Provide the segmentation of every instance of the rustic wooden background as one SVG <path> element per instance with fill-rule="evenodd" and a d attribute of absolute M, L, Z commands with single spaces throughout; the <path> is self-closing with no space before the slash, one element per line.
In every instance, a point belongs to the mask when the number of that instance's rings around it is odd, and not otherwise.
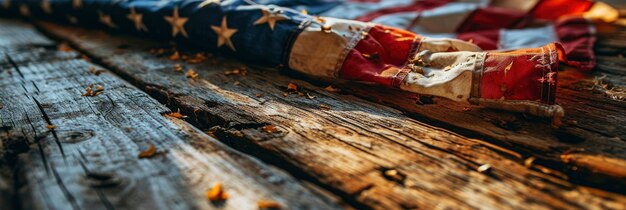
<path fill-rule="evenodd" d="M 357 84 L 332 83 L 341 91 L 329 91 L 323 83 L 287 71 L 261 67 L 222 55 L 200 54 L 184 45 L 178 46 L 156 40 L 41 22 L 30 23 L 11 20 L 0 21 L 0 209 L 258 209 L 258 201 L 272 201 L 287 209 L 448 209 L 490 208 L 495 209 L 626 209 L 626 105 L 624 101 L 626 82 L 626 30 L 623 26 L 605 25 L 599 27 L 598 68 L 590 73 L 564 67 L 560 73 L 558 102 L 566 109 L 565 126 L 552 129 L 547 119 L 462 105 L 444 100 Z M 204 194 L 217 182 L 221 182 L 230 198 L 223 202 L 209 202 Z M 90 84 L 105 87 L 97 96 L 81 96 Z M 152 145 L 158 150 L 152 158 L 137 158 L 139 153 Z M 300 96 L 287 88 L 290 83 L 297 85 Z M 196 79 L 185 75 L 190 70 L 198 72 Z M 188 116 L 179 120 L 172 111 Z"/>

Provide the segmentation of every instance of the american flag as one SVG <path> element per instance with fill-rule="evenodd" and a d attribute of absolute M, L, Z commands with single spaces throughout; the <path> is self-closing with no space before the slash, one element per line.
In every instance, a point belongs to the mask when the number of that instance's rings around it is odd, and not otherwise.
<path fill-rule="evenodd" d="M 457 101 L 545 116 L 563 116 L 563 109 L 555 103 L 558 63 L 562 62 L 586 70 L 592 69 L 595 64 L 592 48 L 595 40 L 592 21 L 610 21 L 617 18 L 618 12 L 605 3 L 583 0 L 257 0 L 1 0 L 0 14 L 59 21 L 88 26 L 98 25 L 110 29 L 190 43 L 207 50 L 233 53 L 239 57 L 271 65 L 283 65 L 312 77 L 328 80 L 346 80 L 380 85 L 421 94 L 438 96 Z"/>

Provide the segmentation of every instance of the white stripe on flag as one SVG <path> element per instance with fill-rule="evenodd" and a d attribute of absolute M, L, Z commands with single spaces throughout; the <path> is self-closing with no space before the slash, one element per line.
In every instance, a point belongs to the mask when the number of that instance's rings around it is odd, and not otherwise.
<path fill-rule="evenodd" d="M 546 25 L 546 26 L 537 28 L 517 29 L 504 29 L 500 30 L 500 36 L 498 44 L 498 48 L 501 50 L 508 50 L 524 48 L 531 48 L 540 47 L 550 43 L 558 41 L 558 37 L 555 30 L 554 25 Z"/>

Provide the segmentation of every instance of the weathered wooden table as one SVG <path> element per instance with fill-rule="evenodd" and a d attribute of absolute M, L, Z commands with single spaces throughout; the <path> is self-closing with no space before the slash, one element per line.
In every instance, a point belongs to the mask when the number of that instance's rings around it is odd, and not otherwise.
<path fill-rule="evenodd" d="M 512 113 L 459 105 L 449 101 L 356 84 L 331 84 L 342 91 L 329 91 L 323 83 L 286 71 L 256 67 L 224 56 L 199 53 L 185 47 L 142 38 L 40 22 L 33 24 L 11 20 L 0 21 L 0 209 L 257 209 L 258 201 L 272 201 L 287 209 L 337 209 L 341 208 L 404 209 L 520 209 L 626 209 L 626 105 L 624 101 L 626 61 L 620 54 L 626 52 L 626 30 L 608 33 L 602 32 L 597 48 L 599 68 L 590 73 L 564 68 L 560 75 L 558 101 L 566 110 L 565 126 L 551 129 L 548 120 Z M 205 194 L 218 181 L 229 196 L 225 202 L 210 202 Z M 139 158 L 137 154 L 148 149 L 153 144 L 157 152 L 149 158 Z M 288 83 L 296 84 L 301 95 L 288 92 Z M 85 90 L 92 84 L 91 93 Z"/>

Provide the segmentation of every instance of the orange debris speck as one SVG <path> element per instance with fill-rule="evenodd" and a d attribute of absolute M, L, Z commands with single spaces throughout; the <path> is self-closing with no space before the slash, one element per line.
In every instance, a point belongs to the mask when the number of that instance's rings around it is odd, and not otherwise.
<path fill-rule="evenodd" d="M 266 125 L 262 127 L 261 127 L 263 131 L 264 131 L 268 133 L 275 133 L 279 131 L 274 125 Z"/>
<path fill-rule="evenodd" d="M 176 72 L 180 72 L 184 69 L 183 68 L 180 64 L 176 64 L 174 67 L 174 71 Z"/>
<path fill-rule="evenodd" d="M 186 75 L 187 78 L 195 79 L 196 78 L 200 75 L 192 69 L 191 69 L 187 71 L 185 75 Z"/>
<path fill-rule="evenodd" d="M 50 130 L 54 130 L 56 126 L 55 126 L 51 124 L 48 124 L 47 123 L 46 128 Z"/>
<path fill-rule="evenodd" d="M 151 143 L 148 149 L 140 152 L 138 156 L 140 158 L 149 158 L 154 156 L 156 152 L 156 150 L 154 144 Z"/>
<path fill-rule="evenodd" d="M 169 59 L 172 60 L 179 60 L 180 58 L 179 52 L 177 51 L 175 51 L 171 56 L 170 54 Z"/>
<path fill-rule="evenodd" d="M 182 118 L 186 118 L 187 116 L 181 114 L 179 109 L 177 112 L 173 112 L 166 114 L 168 116 L 180 119 Z"/>
<path fill-rule="evenodd" d="M 222 201 L 228 199 L 228 195 L 225 191 L 224 193 L 222 186 L 220 182 L 218 182 L 214 184 L 212 188 L 208 190 L 205 194 L 208 200 L 215 202 L 218 201 Z"/>
<path fill-rule="evenodd" d="M 279 203 L 275 201 L 267 200 L 261 200 L 257 202 L 257 206 L 261 209 L 281 209 L 282 207 L 283 206 Z"/>

